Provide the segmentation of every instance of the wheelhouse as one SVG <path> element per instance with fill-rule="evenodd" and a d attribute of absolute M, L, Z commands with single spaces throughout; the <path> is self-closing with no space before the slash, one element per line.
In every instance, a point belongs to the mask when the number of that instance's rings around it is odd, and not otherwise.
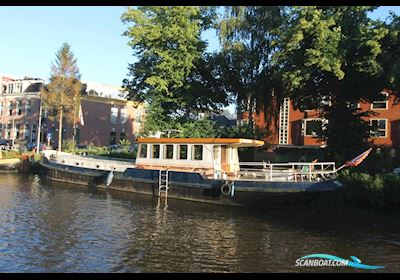
<path fill-rule="evenodd" d="M 212 176 L 215 178 L 222 177 L 222 174 L 231 174 L 240 171 L 238 153 L 238 148 L 243 147 L 255 147 L 262 146 L 265 142 L 257 140 L 237 138 L 137 138 L 138 148 L 138 152 L 136 160 L 136 166 L 142 168 L 152 168 L 186 170 L 192 172 L 199 172 L 206 176 Z"/>

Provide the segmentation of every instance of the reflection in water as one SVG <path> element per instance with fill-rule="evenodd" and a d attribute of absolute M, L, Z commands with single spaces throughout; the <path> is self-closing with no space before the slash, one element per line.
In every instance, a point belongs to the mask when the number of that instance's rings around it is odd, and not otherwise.
<path fill-rule="evenodd" d="M 1 175 L 0 182 L 0 272 L 206 272 L 261 272 L 338 271 L 353 272 L 360 271 L 352 268 L 300 268 L 294 266 L 296 259 L 308 254 L 321 253 L 336 255 L 345 258 L 356 255 L 365 264 L 386 266 L 383 271 L 398 271 L 400 267 L 400 221 L 393 216 L 337 213 L 330 214 L 256 210 L 212 205 L 168 199 L 168 205 L 150 196 L 95 189 L 46 181 L 36 176 Z"/>

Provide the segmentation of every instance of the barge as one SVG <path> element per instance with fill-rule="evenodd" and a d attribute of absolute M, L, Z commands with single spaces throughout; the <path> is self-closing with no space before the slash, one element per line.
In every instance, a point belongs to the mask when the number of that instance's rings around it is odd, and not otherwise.
<path fill-rule="evenodd" d="M 239 138 L 139 138 L 137 157 L 135 161 L 126 161 L 94 158 L 89 156 L 82 156 L 49 150 L 43 152 L 40 163 L 43 175 L 52 180 L 98 188 L 109 189 L 146 194 L 160 198 L 171 198 L 234 206 L 245 206 L 261 208 L 277 208 L 300 204 L 307 204 L 327 193 L 332 193 L 344 187 L 337 179 L 337 169 L 334 162 L 321 162 L 315 161 L 307 163 L 303 162 L 274 163 L 264 162 L 239 162 L 238 149 L 245 147 L 259 147 L 263 145 L 263 141 Z"/>

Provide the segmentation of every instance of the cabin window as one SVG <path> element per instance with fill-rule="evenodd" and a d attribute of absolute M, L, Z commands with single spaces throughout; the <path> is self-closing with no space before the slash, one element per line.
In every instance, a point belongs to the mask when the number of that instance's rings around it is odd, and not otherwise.
<path fill-rule="evenodd" d="M 202 160 L 203 158 L 203 145 L 194 145 L 193 148 L 192 156 L 192 160 Z"/>
<path fill-rule="evenodd" d="M 188 157 L 188 145 L 179 145 L 179 159 L 185 159 L 185 161 Z"/>
<path fill-rule="evenodd" d="M 158 144 L 154 144 L 152 148 L 152 158 L 160 158 L 160 145 Z"/>
<path fill-rule="evenodd" d="M 166 145 L 165 148 L 166 148 L 165 151 L 165 159 L 173 159 L 173 145 Z"/>
<path fill-rule="evenodd" d="M 139 147 L 139 157 L 142 158 L 146 158 L 147 156 L 147 144 L 140 144 Z"/>

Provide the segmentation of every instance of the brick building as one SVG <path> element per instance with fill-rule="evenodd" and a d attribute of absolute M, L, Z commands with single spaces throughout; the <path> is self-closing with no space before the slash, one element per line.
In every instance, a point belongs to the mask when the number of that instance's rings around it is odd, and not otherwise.
<path fill-rule="evenodd" d="M 82 96 L 81 100 L 84 125 L 77 123 L 76 136 L 76 140 L 78 144 L 93 144 L 97 146 L 107 146 L 113 144 L 118 144 L 119 140 L 126 139 L 133 141 L 137 132 L 140 128 L 142 118 L 144 113 L 144 109 L 142 105 L 137 106 L 131 101 L 127 101 L 123 96 L 119 88 L 97 84 L 96 90 L 93 89 L 93 82 L 86 90 L 87 94 Z M 37 141 L 38 132 L 40 101 L 40 88 L 44 84 L 44 80 L 30 78 L 16 79 L 8 77 L 1 77 L 0 84 L 0 138 L 5 139 L 11 139 L 22 145 L 33 144 Z M 58 121 L 51 122 L 47 117 L 47 110 L 44 108 L 42 116 L 40 139 L 43 143 L 47 143 L 47 137 L 50 136 L 52 145 L 57 145 L 58 141 Z M 72 139 L 73 133 L 73 124 L 64 122 L 63 125 L 63 139 Z"/>
<path fill-rule="evenodd" d="M 324 148 L 327 144 L 315 137 L 322 128 L 324 123 L 329 121 L 322 119 L 318 110 L 304 110 L 303 112 L 298 109 L 294 109 L 292 101 L 286 98 L 280 107 L 276 123 L 274 119 L 269 127 L 270 133 L 265 139 L 269 145 L 269 152 L 285 149 L 313 150 Z M 374 111 L 374 115 L 364 118 L 371 123 L 370 141 L 377 145 L 389 150 L 392 157 L 400 157 L 400 104 L 395 100 L 395 96 L 391 95 L 386 92 L 381 93 L 386 96 L 386 101 L 364 102 L 359 102 L 356 106 L 363 112 L 370 110 Z M 258 114 L 254 114 L 255 126 L 262 128 L 266 126 L 264 111 Z M 249 112 L 244 112 L 238 115 L 242 122 L 247 122 L 249 118 Z"/>

